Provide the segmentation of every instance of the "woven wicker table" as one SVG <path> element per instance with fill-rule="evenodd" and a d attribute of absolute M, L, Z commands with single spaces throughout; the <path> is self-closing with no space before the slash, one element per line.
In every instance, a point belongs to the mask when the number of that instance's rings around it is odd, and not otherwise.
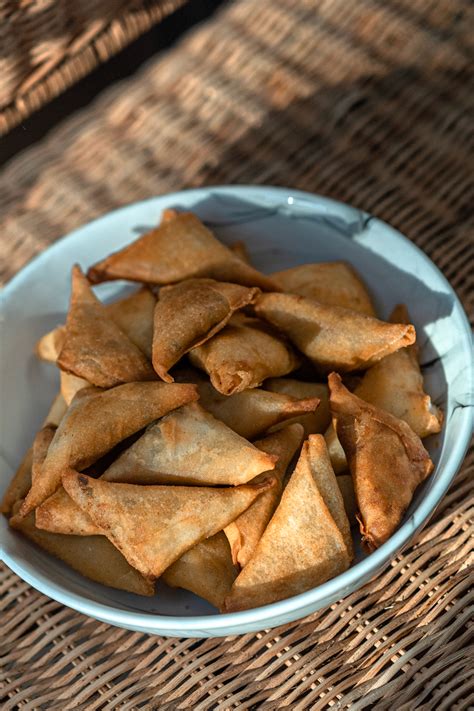
<path fill-rule="evenodd" d="M 119 205 L 179 188 L 214 183 L 270 183 L 287 185 L 332 196 L 370 211 L 403 231 L 430 255 L 457 290 L 469 314 L 473 316 L 473 137 L 474 87 L 470 71 L 473 6 L 461 0 L 359 0 L 358 4 L 337 0 L 241 0 L 228 5 L 166 55 L 158 58 L 131 80 L 111 88 L 96 104 L 64 123 L 48 139 L 18 157 L 1 173 L 1 277 L 5 282 L 33 256 L 69 230 Z M 473 452 L 428 526 L 382 575 L 344 600 L 303 620 L 278 629 L 224 640 L 169 640 L 116 629 L 77 614 L 42 596 L 5 568 L 1 575 L 2 709 L 275 709 L 413 709 L 463 711 L 474 706 L 474 673 L 472 637 L 473 485 Z"/>

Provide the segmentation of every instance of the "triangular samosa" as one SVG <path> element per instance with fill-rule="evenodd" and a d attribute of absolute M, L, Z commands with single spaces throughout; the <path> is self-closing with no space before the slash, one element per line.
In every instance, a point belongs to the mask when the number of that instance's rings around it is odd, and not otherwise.
<path fill-rule="evenodd" d="M 332 368 L 345 371 L 367 368 L 387 355 L 415 342 L 416 335 L 413 325 L 387 323 L 351 310 L 333 306 L 327 306 L 301 296 L 290 294 L 260 294 L 255 306 L 256 313 L 283 332 L 316 366 L 325 371 Z"/>
<path fill-rule="evenodd" d="M 63 561 L 79 573 L 92 580 L 107 586 L 141 595 L 150 596 L 154 594 L 154 584 L 143 576 L 129 564 L 123 556 L 108 540 L 105 536 L 76 536 L 56 534 L 40 530 L 35 526 L 34 514 L 32 511 L 27 517 L 14 516 L 9 520 L 10 525 L 47 552 Z"/>
<path fill-rule="evenodd" d="M 283 488 L 283 482 L 286 471 L 292 459 L 303 439 L 303 428 L 300 424 L 286 425 L 276 432 L 256 442 L 255 445 L 261 450 L 279 457 L 274 471 L 261 474 L 252 482 L 256 483 L 271 475 L 276 479 L 276 485 L 263 494 L 243 513 L 233 522 L 226 527 L 224 532 L 230 543 L 234 563 L 244 567 L 251 558 L 260 539 L 279 502 Z"/>
<path fill-rule="evenodd" d="M 366 372 L 362 381 L 354 391 L 355 395 L 405 421 L 420 438 L 439 432 L 442 426 L 443 414 L 437 407 L 432 404 L 431 399 L 425 392 L 423 386 L 423 379 L 418 360 L 417 347 L 414 345 L 387 356 L 377 363 Z M 407 323 L 409 319 L 405 306 L 398 306 L 394 311 L 390 319 L 392 322 Z"/>
<path fill-rule="evenodd" d="M 35 440 L 24 456 L 15 474 L 9 484 L 0 504 L 0 511 L 8 516 L 12 511 L 15 504 L 26 496 L 31 486 L 32 479 L 33 451 L 37 434 Z M 43 422 L 43 428 L 49 425 L 57 426 L 61 420 L 67 409 L 66 404 L 60 392 L 54 399 L 47 415 Z M 39 459 L 37 450 L 36 465 L 38 466 Z"/>
<path fill-rule="evenodd" d="M 245 263 L 227 247 L 216 239 L 210 230 L 193 213 L 177 213 L 174 217 L 164 220 L 158 227 L 143 235 L 123 249 L 110 255 L 90 268 L 87 277 L 94 283 L 118 279 L 125 279 L 153 284 L 165 285 L 196 277 L 205 277 L 270 290 L 277 288 L 273 281 Z"/>
<path fill-rule="evenodd" d="M 314 382 L 301 381 L 289 378 L 272 378 L 265 381 L 264 388 L 272 392 L 294 397 L 298 399 L 316 397 L 319 399 L 319 407 L 313 412 L 295 417 L 286 422 L 296 422 L 302 424 L 305 430 L 305 435 L 320 433 L 324 432 L 330 422 L 329 399 L 328 388 L 326 384 Z"/>
<path fill-rule="evenodd" d="M 411 501 L 416 488 L 432 472 L 433 464 L 420 439 L 405 422 L 351 394 L 344 386 L 339 375 L 333 372 L 329 377 L 330 401 L 333 416 L 336 421 L 337 434 L 346 455 L 353 480 L 360 517 L 360 527 L 364 538 L 370 548 L 375 548 L 383 544 L 395 531 Z"/>
<path fill-rule="evenodd" d="M 207 341 L 224 327 L 234 312 L 252 303 L 260 291 L 255 288 L 250 288 L 235 284 L 215 281 L 211 279 L 190 279 L 176 285 L 162 288 L 154 312 L 153 353 L 153 366 L 157 374 L 167 382 L 173 382 L 173 378 L 167 371 L 179 361 L 184 354 Z"/>
<path fill-rule="evenodd" d="M 70 306 L 66 321 L 64 341 L 56 362 L 61 369 L 79 376 L 100 387 L 111 387 L 121 383 L 155 379 L 156 376 L 148 359 L 118 326 L 107 313 L 104 306 L 94 294 L 87 280 L 77 265 L 72 269 L 72 289 Z"/>
<path fill-rule="evenodd" d="M 266 324 L 258 319 L 247 317 L 241 314 L 235 314 L 225 328 L 206 343 L 192 350 L 189 354 L 190 362 L 208 373 L 214 387 L 224 395 L 231 395 L 249 388 L 258 387 L 266 378 L 282 376 L 297 368 L 301 364 L 301 359 L 289 344 L 283 340 Z"/>
<path fill-rule="evenodd" d="M 109 539 L 122 553 L 131 565 L 148 578 L 157 578 L 173 563 L 196 544 L 220 531 L 252 504 L 256 498 L 275 483 L 271 480 L 257 484 L 226 488 L 171 486 L 141 486 L 95 480 L 71 470 L 63 474 L 62 481 L 67 492 L 79 506 L 83 508 Z"/>
<path fill-rule="evenodd" d="M 376 315 L 370 296 L 361 278 L 350 264 L 342 261 L 315 263 L 306 264 L 275 273 L 272 276 L 284 292 L 295 294 L 312 299 L 326 305 L 344 307 L 372 317 Z"/>
<path fill-rule="evenodd" d="M 221 395 L 209 381 L 199 378 L 194 378 L 190 382 L 196 382 L 200 397 L 200 404 L 213 415 L 243 437 L 252 440 L 266 432 L 269 428 L 280 423 L 284 425 L 290 420 L 308 417 L 316 417 L 320 401 L 317 396 L 310 396 L 294 397 L 288 394 L 267 391 L 260 388 L 248 389 L 230 396 Z"/>
<path fill-rule="evenodd" d="M 108 304 L 103 304 L 104 310 L 121 330 L 151 361 L 152 353 L 153 321 L 154 310 L 156 302 L 155 296 L 146 286 L 129 295 Z M 66 331 L 66 327 L 62 324 L 44 335 L 38 342 L 36 346 L 36 353 L 42 360 L 56 362 L 64 342 Z"/>
<path fill-rule="evenodd" d="M 222 606 L 225 598 L 229 592 L 237 575 L 237 569 L 233 564 L 229 544 L 224 534 L 220 532 L 215 535 L 199 543 L 184 554 L 162 574 L 161 579 L 170 587 L 186 589 L 206 600 L 219 610 Z"/>
<path fill-rule="evenodd" d="M 150 484 L 236 485 L 248 482 L 260 473 L 274 468 L 276 457 L 261 451 L 236 433 L 197 404 L 192 404 L 181 408 L 151 425 L 139 439 L 113 462 L 103 476 L 104 480 Z"/>
<path fill-rule="evenodd" d="M 82 469 L 88 466 L 112 449 L 119 442 L 145 427 L 149 423 L 183 404 L 197 399 L 196 386 L 189 384 L 169 384 L 154 382 L 147 383 L 129 383 L 104 391 L 93 388 L 84 389 L 76 395 L 61 422 L 50 445 L 47 456 L 22 506 L 21 513 L 25 515 L 56 491 L 61 481 L 61 475 L 65 468 L 69 466 Z"/>
<path fill-rule="evenodd" d="M 323 583 L 341 573 L 349 567 L 350 559 L 344 539 L 329 510 L 320 491 L 319 484 L 311 465 L 309 450 L 311 444 L 307 440 L 303 446 L 299 461 L 283 493 L 279 504 L 256 548 L 253 556 L 239 575 L 225 601 L 224 610 L 229 612 L 262 606 L 306 591 Z M 313 437 L 323 440 L 318 434 Z"/>

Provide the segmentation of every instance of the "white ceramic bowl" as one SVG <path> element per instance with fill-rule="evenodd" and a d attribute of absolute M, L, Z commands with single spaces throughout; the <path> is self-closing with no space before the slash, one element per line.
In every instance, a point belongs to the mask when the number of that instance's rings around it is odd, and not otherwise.
<path fill-rule="evenodd" d="M 267 273 L 308 262 L 344 259 L 351 262 L 361 273 L 373 293 L 380 316 L 387 317 L 394 304 L 406 302 L 417 331 L 428 392 L 445 413 L 445 424 L 441 435 L 426 443 L 437 467 L 431 477 L 420 487 L 398 530 L 381 548 L 367 556 L 358 548 L 356 561 L 347 572 L 312 590 L 274 604 L 244 612 L 220 615 L 208 604 L 190 593 L 159 586 L 157 595 L 150 599 L 120 592 L 90 582 L 9 529 L 3 516 L 0 522 L 0 556 L 7 565 L 32 586 L 61 603 L 100 620 L 129 629 L 172 636 L 197 637 L 229 635 L 268 628 L 298 619 L 354 591 L 381 570 L 430 517 L 460 467 L 472 429 L 472 412 L 467 394 L 472 391 L 471 335 L 467 319 L 453 289 L 427 256 L 397 231 L 368 214 L 331 200 L 285 188 L 238 186 L 191 190 L 159 197 L 119 209 L 73 232 L 36 258 L 11 281 L 0 296 L 1 351 L 0 494 L 4 491 L 23 453 L 30 444 L 58 387 L 58 374 L 53 366 L 39 362 L 33 354 L 34 344 L 43 333 L 63 321 L 68 306 L 70 266 L 78 261 L 84 268 L 126 244 L 147 228 L 156 225 L 164 208 L 177 207 L 193 210 L 206 221 L 226 244 L 241 238 L 247 243 L 253 265 Z M 124 289 L 124 283 L 104 283 L 97 292 L 106 300 Z"/>

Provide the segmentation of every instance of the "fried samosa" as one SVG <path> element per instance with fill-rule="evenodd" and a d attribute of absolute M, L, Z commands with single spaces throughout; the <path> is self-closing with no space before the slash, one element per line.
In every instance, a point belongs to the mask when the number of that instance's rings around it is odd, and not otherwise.
<path fill-rule="evenodd" d="M 121 383 L 157 379 L 149 360 L 118 326 L 107 313 L 103 305 L 94 294 L 77 264 L 72 271 L 72 289 L 70 307 L 66 321 L 64 341 L 56 362 L 60 368 L 82 378 L 99 387 L 112 387 Z"/>
<path fill-rule="evenodd" d="M 144 484 L 168 484 L 235 485 L 246 483 L 259 474 L 275 467 L 276 457 L 261 451 L 197 404 L 191 404 L 179 409 L 150 426 L 140 438 L 117 458 L 103 475 L 103 480 Z"/>
<path fill-rule="evenodd" d="M 190 487 L 180 486 L 139 486 L 92 479 L 83 474 L 69 470 L 62 477 L 64 487 L 73 500 L 86 512 L 107 537 L 122 553 L 131 565 L 141 572 L 146 578 L 157 578 L 173 563 L 192 547 L 220 531 L 252 504 L 256 498 L 275 483 L 270 479 L 261 483 L 227 488 Z"/>
<path fill-rule="evenodd" d="M 297 416 L 286 422 L 296 422 L 302 424 L 305 430 L 305 436 L 312 434 L 323 433 L 330 422 L 329 397 L 327 385 L 322 383 L 302 381 L 289 378 L 272 378 L 265 381 L 264 386 L 268 391 L 298 398 L 306 398 L 317 397 L 319 400 L 319 406 L 314 412 Z"/>
<path fill-rule="evenodd" d="M 145 427 L 149 423 L 186 403 L 196 400 L 198 396 L 194 385 L 188 384 L 151 383 L 129 383 L 104 391 L 93 388 L 84 389 L 76 395 L 61 422 L 50 445 L 47 456 L 22 506 L 21 514 L 25 515 L 38 506 L 57 490 L 60 484 L 62 471 L 69 466 L 81 469 L 88 466 L 112 449 L 117 443 Z"/>
<path fill-rule="evenodd" d="M 289 344 L 284 341 L 271 329 L 258 319 L 247 317 L 241 314 L 235 314 L 225 328 L 208 342 L 190 351 L 189 356 L 191 363 L 208 373 L 214 387 L 223 395 L 231 395 L 249 388 L 258 387 L 266 378 L 282 376 L 297 368 L 301 364 L 301 359 Z"/>
<path fill-rule="evenodd" d="M 154 594 L 154 584 L 143 576 L 129 564 L 120 552 L 103 536 L 89 536 L 85 537 L 55 534 L 40 530 L 35 526 L 33 511 L 26 517 L 15 515 L 8 521 L 12 527 L 20 532 L 50 554 L 60 559 L 82 575 L 94 581 L 110 587 L 141 595 L 150 596 Z"/>
<path fill-rule="evenodd" d="M 416 335 L 413 325 L 386 323 L 351 310 L 333 306 L 327 306 L 301 296 L 290 294 L 261 294 L 258 298 L 255 306 L 256 314 L 282 331 L 320 370 L 325 371 L 332 368 L 343 371 L 366 369 L 387 355 L 415 342 Z"/>
<path fill-rule="evenodd" d="M 377 363 L 366 372 L 362 381 L 354 391 L 357 396 L 369 403 L 390 413 L 396 417 L 405 421 L 420 438 L 437 433 L 441 430 L 443 415 L 440 409 L 433 405 L 429 396 L 425 393 L 423 385 L 423 377 L 419 366 L 417 349 L 416 344 L 387 356 Z M 398 306 L 391 315 L 391 322 L 406 323 L 410 320 L 405 306 Z"/>
<path fill-rule="evenodd" d="M 165 285 L 196 277 L 204 277 L 269 290 L 278 290 L 273 281 L 245 263 L 227 247 L 216 239 L 210 230 L 193 213 L 176 213 L 157 227 L 139 238 L 123 249 L 110 255 L 90 268 L 87 275 L 91 282 L 97 283 L 109 280 L 122 279 L 160 285 Z"/>
<path fill-rule="evenodd" d="M 275 273 L 272 276 L 284 292 L 295 294 L 315 300 L 322 304 L 350 309 L 375 318 L 376 314 L 370 296 L 361 278 L 350 264 L 342 261 L 335 262 L 315 263 L 306 264 Z"/>
<path fill-rule="evenodd" d="M 313 468 L 314 457 L 310 453 L 310 448 L 319 447 L 315 457 L 324 452 L 324 439 L 319 435 L 313 435 L 304 445 L 297 465 L 283 493 L 279 504 L 256 548 L 253 556 L 239 575 L 225 601 L 224 610 L 229 612 L 262 606 L 301 593 L 321 584 L 349 568 L 350 558 L 343 536 L 332 516 L 319 488 L 319 478 Z"/>
<path fill-rule="evenodd" d="M 153 318 L 156 300 L 150 289 L 144 287 L 129 295 L 109 304 L 103 304 L 106 313 L 139 349 L 151 360 L 152 354 Z M 64 342 L 66 329 L 62 324 L 44 335 L 38 342 L 36 346 L 36 353 L 39 358 L 51 362 L 56 362 Z"/>
<path fill-rule="evenodd" d="M 33 455 L 33 451 L 37 435 L 32 445 L 26 452 L 2 499 L 0 506 L 0 512 L 6 514 L 7 516 L 11 515 L 14 505 L 25 497 L 31 487 L 32 479 Z M 43 428 L 52 425 L 57 427 L 67 409 L 66 404 L 60 392 L 54 399 L 47 415 L 43 422 Z M 39 460 L 37 443 L 36 466 L 38 466 Z"/>
<path fill-rule="evenodd" d="M 252 303 L 260 292 L 259 289 L 206 279 L 190 279 L 173 286 L 161 288 L 154 313 L 153 350 L 153 366 L 157 374 L 166 382 L 173 382 L 173 378 L 167 371 L 178 362 L 185 353 L 207 341 L 224 327 L 234 312 Z"/>
<path fill-rule="evenodd" d="M 248 389 L 230 396 L 221 395 L 207 380 L 194 379 L 197 384 L 200 397 L 200 403 L 203 407 L 233 430 L 246 439 L 252 440 L 266 432 L 269 428 L 280 423 L 284 425 L 289 421 L 302 420 L 306 417 L 311 418 L 315 417 L 320 405 L 319 397 L 308 395 L 300 398 L 277 392 L 271 392 L 258 388 Z"/>
<path fill-rule="evenodd" d="M 271 475 L 276 479 L 276 485 L 260 496 L 252 505 L 224 530 L 230 544 L 234 563 L 244 567 L 251 558 L 260 539 L 279 502 L 283 488 L 283 482 L 286 471 L 294 455 L 301 444 L 304 432 L 302 426 L 298 424 L 285 426 L 276 432 L 256 442 L 256 446 L 263 451 L 278 457 L 274 471 L 261 474 L 252 481 L 256 483 Z"/>
<path fill-rule="evenodd" d="M 420 439 L 406 423 L 387 412 L 365 402 L 345 388 L 338 373 L 331 373 L 329 379 L 331 411 L 336 422 L 337 435 L 346 454 L 353 481 L 359 511 L 361 532 L 369 548 L 373 549 L 383 544 L 397 528 L 418 486 L 432 472 L 433 464 Z"/>
<path fill-rule="evenodd" d="M 233 564 L 229 544 L 224 534 L 220 532 L 215 535 L 199 543 L 184 554 L 162 574 L 161 578 L 169 587 L 186 589 L 206 600 L 219 610 L 222 606 L 225 598 L 229 592 L 237 575 L 237 569 Z"/>

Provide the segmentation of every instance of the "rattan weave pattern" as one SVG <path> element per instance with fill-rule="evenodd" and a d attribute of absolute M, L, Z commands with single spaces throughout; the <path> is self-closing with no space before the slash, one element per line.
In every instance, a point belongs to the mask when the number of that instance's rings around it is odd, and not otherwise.
<path fill-rule="evenodd" d="M 1 227 L 1 277 L 4 282 L 36 253 L 67 231 L 119 205 L 173 189 L 215 183 L 269 183 L 289 185 L 348 201 L 392 223 L 427 251 L 448 277 L 473 318 L 473 131 L 474 89 L 470 66 L 473 6 L 460 0 L 359 0 L 358 4 L 337 0 L 240 0 L 229 5 L 170 52 L 152 62 L 133 79 L 110 89 L 100 101 L 71 119 L 40 144 L 17 157 L 0 175 Z M 172 709 L 383 709 L 464 711 L 474 706 L 473 587 L 474 452 L 427 527 L 387 570 L 358 592 L 303 621 L 270 631 L 222 640 L 172 640 L 124 631 L 90 620 L 45 598 L 5 569 L 1 582 L 3 707 L 7 709 Z"/>
<path fill-rule="evenodd" d="M 0 0 L 0 135 L 8 131 L 36 110 L 93 70 L 99 64 L 104 62 L 169 14 L 181 6 L 185 0 L 103 0 L 75 0 L 32 0 L 17 2 L 10 0 Z"/>

